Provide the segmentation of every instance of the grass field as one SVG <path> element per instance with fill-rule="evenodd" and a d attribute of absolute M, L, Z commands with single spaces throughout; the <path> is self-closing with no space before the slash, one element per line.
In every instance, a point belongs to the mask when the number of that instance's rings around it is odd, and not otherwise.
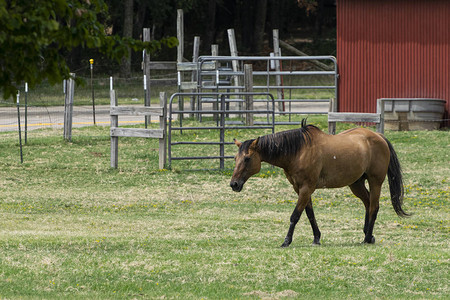
<path fill-rule="evenodd" d="M 74 130 L 74 140 L 70 143 L 62 141 L 62 131 L 52 130 L 33 131 L 24 150 L 24 164 L 20 164 L 17 132 L 0 133 L 0 299 L 56 298 L 85 299 L 158 299 L 171 298 L 202 299 L 425 299 L 448 299 L 450 292 L 450 251 L 449 156 L 450 138 L 449 131 L 387 132 L 387 136 L 393 144 L 403 166 L 406 192 L 404 208 L 414 216 L 404 219 L 398 218 L 391 206 L 386 183 L 383 189 L 379 213 L 374 232 L 377 244 L 364 246 L 362 229 L 364 212 L 362 203 L 352 195 L 348 188 L 315 191 L 313 198 L 318 224 L 322 232 L 322 246 L 312 246 L 312 232 L 305 215 L 301 218 L 290 248 L 279 248 L 287 231 L 296 196 L 281 170 L 264 166 L 261 172 L 249 180 L 241 193 L 233 193 L 229 187 L 231 171 L 188 171 L 184 169 L 204 166 L 197 162 L 174 165 L 173 170 L 158 170 L 158 140 L 119 139 L 119 170 L 109 169 L 109 128 L 91 127 Z M 230 132 L 227 138 L 247 139 L 258 133 Z M 309 120 L 326 130 L 324 121 L 319 117 Z"/>

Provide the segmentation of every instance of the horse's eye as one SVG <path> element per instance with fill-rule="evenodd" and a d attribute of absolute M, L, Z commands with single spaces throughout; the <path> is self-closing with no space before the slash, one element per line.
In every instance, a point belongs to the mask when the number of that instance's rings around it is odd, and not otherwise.
<path fill-rule="evenodd" d="M 250 161 L 250 157 L 244 157 L 244 162 L 246 162 L 246 163 Z"/>

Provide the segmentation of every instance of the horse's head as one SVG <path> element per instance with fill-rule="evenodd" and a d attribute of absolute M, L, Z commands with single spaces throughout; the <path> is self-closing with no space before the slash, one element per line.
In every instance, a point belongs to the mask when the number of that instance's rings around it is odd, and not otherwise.
<path fill-rule="evenodd" d="M 240 192 L 242 189 L 245 182 L 253 175 L 259 172 L 261 167 L 261 158 L 257 148 L 258 139 L 254 140 L 249 140 L 242 143 L 236 140 L 234 140 L 235 143 L 239 149 L 239 150 L 235 157 L 235 166 L 230 184 L 231 188 L 236 192 Z"/>

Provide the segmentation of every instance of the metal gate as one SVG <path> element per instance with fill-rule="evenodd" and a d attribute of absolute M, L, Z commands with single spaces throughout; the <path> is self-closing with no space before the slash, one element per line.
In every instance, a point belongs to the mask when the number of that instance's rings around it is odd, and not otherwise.
<path fill-rule="evenodd" d="M 258 70 L 253 70 L 252 75 L 256 78 L 262 78 L 252 87 L 256 91 L 276 94 L 275 101 L 276 105 L 275 116 L 285 115 L 289 116 L 288 121 L 276 121 L 275 124 L 299 124 L 291 121 L 291 115 L 300 114 L 327 114 L 328 110 L 337 111 L 338 99 L 338 75 L 336 58 L 331 56 L 237 56 L 202 56 L 198 58 L 197 77 L 197 91 L 202 92 L 211 91 L 218 92 L 231 90 L 238 91 L 243 91 L 244 64 L 251 63 L 259 66 Z M 322 103 L 327 109 L 319 111 L 304 111 L 292 108 L 296 104 L 308 105 Z M 304 93 L 316 92 L 329 91 L 330 97 L 314 99 L 303 97 Z M 298 70 L 299 66 L 292 68 L 292 64 L 307 64 L 315 67 L 314 69 Z M 335 98 L 334 107 L 329 107 L 330 98 Z M 200 96 L 197 103 L 201 110 L 202 101 Z M 329 66 L 320 62 L 322 61 L 329 62 Z M 215 64 L 215 68 L 210 67 Z"/>
<path fill-rule="evenodd" d="M 168 115 L 169 119 L 168 130 L 168 167 L 172 168 L 172 161 L 179 160 L 196 160 L 219 159 L 219 169 L 224 169 L 224 161 L 233 157 L 225 154 L 225 146 L 234 142 L 225 142 L 225 133 L 227 130 L 246 129 L 270 129 L 274 134 L 275 122 L 275 100 L 272 94 L 264 92 L 251 92 L 253 93 L 240 92 L 218 93 L 213 92 L 211 93 L 176 93 L 171 96 L 169 102 L 169 111 Z M 204 97 L 218 97 L 220 104 L 217 109 L 187 110 L 174 109 L 173 105 L 174 99 L 181 97 L 193 97 L 191 96 Z M 172 133 L 175 131 L 188 131 L 191 130 L 215 130 L 219 131 L 219 141 L 204 141 L 200 142 L 190 141 L 172 141 Z M 172 152 L 174 146 L 180 147 L 184 145 L 189 145 L 193 146 L 202 145 L 218 145 L 218 151 L 217 155 L 203 156 L 174 156 Z M 263 96 L 267 98 L 267 102 L 266 109 L 256 110 L 243 109 L 237 110 L 229 110 L 230 103 L 235 102 L 242 102 L 242 99 L 232 99 L 231 96 L 249 97 L 250 96 Z M 217 115 L 215 126 L 183 126 L 183 114 Z M 229 120 L 231 117 L 239 115 L 245 116 L 254 115 L 262 115 L 266 117 L 267 122 L 254 122 L 249 124 L 247 120 L 238 122 Z M 177 120 L 173 117 L 177 115 Z"/>

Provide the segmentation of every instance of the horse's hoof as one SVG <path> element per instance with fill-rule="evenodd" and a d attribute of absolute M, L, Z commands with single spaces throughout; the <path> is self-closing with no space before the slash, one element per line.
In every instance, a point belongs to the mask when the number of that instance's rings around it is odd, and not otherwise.
<path fill-rule="evenodd" d="M 374 244 L 375 243 L 375 239 L 373 235 L 370 240 L 365 239 L 364 242 L 366 244 Z"/>
<path fill-rule="evenodd" d="M 319 242 L 313 242 L 312 245 L 315 246 L 319 246 L 322 244 Z"/>
<path fill-rule="evenodd" d="M 284 248 L 289 247 L 290 243 L 284 242 L 281 246 L 281 248 Z"/>

